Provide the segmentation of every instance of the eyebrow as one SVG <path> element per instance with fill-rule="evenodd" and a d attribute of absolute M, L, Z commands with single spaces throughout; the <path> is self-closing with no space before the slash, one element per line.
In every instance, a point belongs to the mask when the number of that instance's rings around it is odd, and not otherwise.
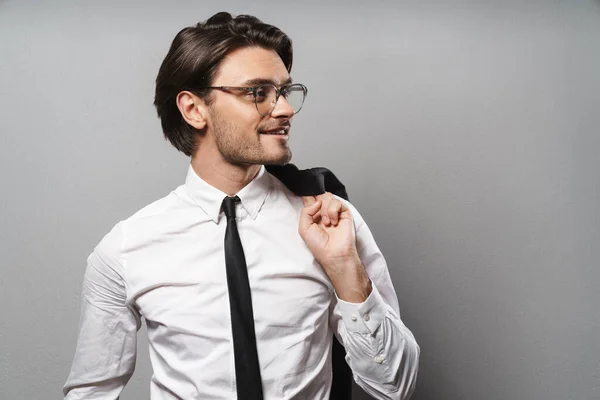
<path fill-rule="evenodd" d="M 241 84 L 241 86 L 249 87 L 258 85 L 267 84 L 271 84 L 275 86 L 278 86 L 276 82 L 274 80 L 266 78 L 254 78 L 246 81 Z M 281 86 L 291 84 L 293 81 L 291 77 L 288 77 L 286 80 L 281 83 Z"/>

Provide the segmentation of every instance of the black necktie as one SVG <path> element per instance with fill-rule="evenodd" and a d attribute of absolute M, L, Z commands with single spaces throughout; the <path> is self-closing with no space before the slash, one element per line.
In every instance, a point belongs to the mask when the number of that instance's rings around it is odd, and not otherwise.
<path fill-rule="evenodd" d="M 257 352 L 251 293 L 245 256 L 237 228 L 235 216 L 235 208 L 236 202 L 240 201 L 239 197 L 225 197 L 222 206 L 227 219 L 227 225 L 224 244 L 225 250 L 226 271 L 230 305 L 234 352 L 236 378 L 237 394 L 238 399 L 262 400 L 263 396 L 261 376 Z"/>
<path fill-rule="evenodd" d="M 345 187 L 331 171 L 322 167 L 300 170 L 293 164 L 289 164 L 281 166 L 271 165 L 266 166 L 267 171 L 277 178 L 290 190 L 299 196 L 313 196 L 324 193 L 326 191 L 334 194 L 348 200 L 348 196 Z M 333 340 L 332 359 L 332 370 L 333 376 L 330 400 L 350 400 L 352 388 L 352 373 L 348 365 L 345 360 L 345 349 L 337 340 Z"/>

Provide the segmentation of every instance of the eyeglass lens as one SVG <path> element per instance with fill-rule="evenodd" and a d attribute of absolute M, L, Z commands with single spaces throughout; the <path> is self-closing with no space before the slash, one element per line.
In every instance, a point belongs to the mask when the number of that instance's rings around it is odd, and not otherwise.
<path fill-rule="evenodd" d="M 255 97 L 257 109 L 261 115 L 269 115 L 273 110 L 277 101 L 277 90 L 275 86 L 267 84 L 265 85 L 257 86 Z M 292 85 L 282 88 L 281 96 L 284 96 L 287 101 L 290 105 L 295 113 L 299 112 L 302 107 L 305 97 L 306 91 L 302 85 L 296 84 L 298 85 Z"/>

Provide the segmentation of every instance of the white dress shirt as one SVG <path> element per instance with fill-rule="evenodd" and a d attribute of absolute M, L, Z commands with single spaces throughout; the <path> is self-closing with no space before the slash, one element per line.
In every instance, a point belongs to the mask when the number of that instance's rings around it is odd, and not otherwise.
<path fill-rule="evenodd" d="M 133 373 L 136 359 L 136 335 L 143 317 L 146 321 L 152 367 L 151 396 L 152 400 L 181 399 L 236 399 L 236 387 L 233 348 L 224 252 L 224 238 L 227 221 L 221 210 L 222 201 L 227 195 L 203 181 L 190 166 L 185 184 L 116 225 L 102 240 L 89 257 L 83 283 L 80 331 L 72 368 L 63 390 L 67 399 L 116 399 Z M 246 258 L 251 289 L 258 353 L 265 399 L 328 399 L 332 381 L 331 366 L 332 332 L 343 342 L 356 383 L 376 399 L 405 399 L 412 393 L 417 376 L 419 348 L 413 336 L 400 319 L 398 302 L 385 261 L 361 215 L 348 203 L 354 218 L 359 254 L 373 285 L 373 291 L 365 302 L 356 305 L 338 299 L 329 279 L 298 234 L 298 224 L 303 202 L 263 167 L 255 179 L 237 194 L 242 201 L 236 205 L 237 223 Z"/>

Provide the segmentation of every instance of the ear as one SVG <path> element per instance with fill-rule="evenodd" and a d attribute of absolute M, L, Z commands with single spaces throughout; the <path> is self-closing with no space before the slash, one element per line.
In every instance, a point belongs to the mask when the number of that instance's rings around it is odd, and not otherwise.
<path fill-rule="evenodd" d="M 208 111 L 203 100 L 189 91 L 182 91 L 177 95 L 176 102 L 178 108 L 183 118 L 186 122 L 197 130 L 201 130 L 206 127 Z"/>

